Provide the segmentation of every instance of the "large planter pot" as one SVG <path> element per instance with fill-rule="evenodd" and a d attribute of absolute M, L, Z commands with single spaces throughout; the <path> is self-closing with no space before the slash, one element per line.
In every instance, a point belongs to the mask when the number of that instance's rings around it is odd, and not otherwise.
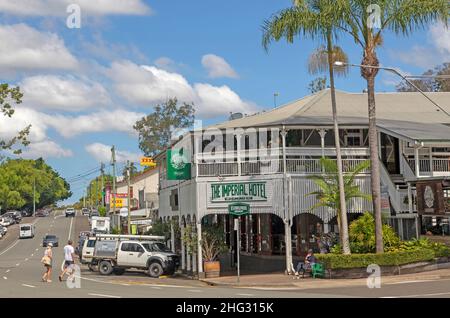
<path fill-rule="evenodd" d="M 220 275 L 220 262 L 218 261 L 210 262 L 206 262 L 205 260 L 204 265 L 205 278 L 212 278 L 219 277 Z"/>

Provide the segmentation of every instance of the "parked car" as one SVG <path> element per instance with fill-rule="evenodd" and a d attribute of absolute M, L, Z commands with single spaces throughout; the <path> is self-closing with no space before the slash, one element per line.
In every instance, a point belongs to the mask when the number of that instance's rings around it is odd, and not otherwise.
<path fill-rule="evenodd" d="M 40 209 L 42 210 L 37 210 L 35 216 L 38 217 L 44 217 L 48 216 L 48 213 L 44 210 Z"/>
<path fill-rule="evenodd" d="M 90 213 L 89 217 L 91 218 L 96 216 L 97 217 L 101 216 L 100 215 L 98 211 L 96 210 L 92 210 Z"/>
<path fill-rule="evenodd" d="M 90 216 L 90 212 L 88 208 L 83 208 L 82 211 L 82 215 L 85 216 Z"/>
<path fill-rule="evenodd" d="M 141 241 L 131 240 L 121 241 L 113 237 L 115 236 L 102 235 L 105 239 L 100 241 L 98 236 L 94 249 L 94 255 L 91 260 L 91 264 L 97 265 L 100 275 L 109 275 L 114 272 L 117 275 L 122 275 L 126 269 L 133 268 L 141 269 L 145 270 L 150 277 L 156 278 L 164 274 L 172 275 L 176 270 L 180 264 L 179 260 L 179 256 L 167 249 L 163 243 L 155 241 Z"/>
<path fill-rule="evenodd" d="M 3 237 L 7 232 L 7 228 L 4 226 L 0 225 L 0 233 Z"/>
<path fill-rule="evenodd" d="M 5 226 L 3 227 L 7 227 L 14 224 L 15 223 L 14 220 L 8 217 L 4 217 L 0 218 L 0 225 Z"/>
<path fill-rule="evenodd" d="M 6 216 L 11 218 L 15 220 L 13 221 L 18 224 L 22 221 L 22 216 L 20 212 L 18 211 L 8 211 L 2 216 Z"/>
<path fill-rule="evenodd" d="M 22 217 L 31 217 L 33 215 L 33 211 L 29 210 L 22 210 L 21 213 Z"/>
<path fill-rule="evenodd" d="M 49 244 L 47 243 L 52 243 L 54 248 L 58 246 L 58 242 L 59 240 L 57 236 L 53 235 L 46 235 L 43 239 L 43 247 L 45 247 Z"/>

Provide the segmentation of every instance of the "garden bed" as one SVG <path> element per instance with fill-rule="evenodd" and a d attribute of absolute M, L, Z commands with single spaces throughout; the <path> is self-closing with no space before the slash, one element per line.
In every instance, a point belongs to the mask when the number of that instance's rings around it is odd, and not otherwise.
<path fill-rule="evenodd" d="M 318 261 L 322 263 L 326 269 L 326 278 L 336 279 L 343 278 L 365 278 L 372 274 L 372 271 L 367 272 L 367 266 L 374 264 L 380 265 L 381 274 L 386 276 L 395 275 L 417 273 L 446 268 L 450 268 L 449 257 L 442 257 L 436 258 L 435 254 L 432 250 L 422 250 L 410 251 L 388 252 L 381 254 L 359 254 L 345 255 L 335 254 L 317 255 Z"/>

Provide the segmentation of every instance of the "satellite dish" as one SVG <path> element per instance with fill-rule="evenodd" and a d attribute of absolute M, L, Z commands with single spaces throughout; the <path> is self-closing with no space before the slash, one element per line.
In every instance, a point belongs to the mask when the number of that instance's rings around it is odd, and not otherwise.
<path fill-rule="evenodd" d="M 127 217 L 128 215 L 128 208 L 121 208 L 120 211 L 120 216 L 123 217 Z"/>

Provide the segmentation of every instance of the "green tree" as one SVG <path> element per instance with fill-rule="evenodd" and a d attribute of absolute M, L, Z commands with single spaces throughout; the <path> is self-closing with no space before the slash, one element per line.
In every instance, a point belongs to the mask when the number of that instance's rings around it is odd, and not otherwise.
<path fill-rule="evenodd" d="M 300 35 L 306 38 L 316 39 L 325 44 L 320 46 L 311 56 L 309 62 L 309 69 L 310 73 L 317 73 L 328 72 L 329 74 L 331 93 L 331 100 L 333 119 L 338 172 L 338 192 L 340 192 L 341 197 L 345 197 L 344 184 L 344 179 L 342 169 L 342 158 L 339 134 L 334 77 L 336 72 L 339 75 L 345 75 L 348 69 L 344 68 L 334 69 L 334 62 L 340 60 L 346 61 L 347 57 L 341 48 L 333 45 L 333 40 L 337 38 L 343 23 L 345 4 L 343 0 L 293 0 L 293 7 L 280 11 L 264 22 L 263 29 L 263 45 L 266 50 L 273 40 L 278 41 L 284 38 L 291 44 L 296 37 Z M 342 222 L 342 228 L 340 228 L 344 253 L 351 254 L 349 243 L 348 234 L 346 200 L 341 200 L 339 211 Z"/>
<path fill-rule="evenodd" d="M 443 78 L 433 78 L 433 76 L 450 76 L 450 64 L 448 62 L 427 71 L 423 73 L 424 78 L 420 79 L 410 80 L 423 91 L 428 92 L 450 92 L 450 78 L 447 79 Z M 416 92 L 416 89 L 407 83 L 403 82 L 396 87 L 397 91 L 402 92 Z"/>
<path fill-rule="evenodd" d="M 340 237 L 341 247 L 344 240 L 343 234 L 341 230 L 345 221 L 341 219 L 342 214 L 340 210 L 341 204 L 341 198 L 339 190 L 339 183 L 338 170 L 336 161 L 328 158 L 321 158 L 320 162 L 323 169 L 323 174 L 307 177 L 310 179 L 319 187 L 319 190 L 308 194 L 306 196 L 314 195 L 318 201 L 315 205 L 311 207 L 311 210 L 323 207 L 327 207 L 336 211 Z M 350 171 L 344 174 L 344 182 L 345 200 L 348 201 L 354 198 L 362 198 L 367 200 L 371 200 L 371 196 L 361 191 L 358 185 L 354 183 L 356 176 L 370 168 L 370 161 L 363 161 Z"/>
<path fill-rule="evenodd" d="M 417 29 L 423 28 L 430 23 L 441 20 L 446 26 L 449 15 L 449 7 L 448 0 L 379 0 L 375 2 L 379 9 L 379 13 L 373 10 L 369 10 L 374 4 L 373 0 L 351 0 L 343 1 L 336 0 L 344 11 L 345 23 L 339 27 L 344 31 L 349 33 L 357 44 L 361 46 L 363 53 L 361 72 L 362 77 L 367 81 L 368 97 L 369 131 L 369 138 L 371 165 L 371 187 L 375 220 L 377 253 L 383 253 L 381 202 L 380 175 L 376 118 L 375 81 L 380 63 L 377 54 L 377 48 L 383 44 L 383 34 L 388 31 L 407 36 Z M 371 19 L 379 14 L 381 24 L 376 26 Z"/>
<path fill-rule="evenodd" d="M 326 77 L 320 77 L 315 79 L 308 84 L 308 88 L 312 95 L 323 90 L 326 89 L 326 85 L 327 81 Z"/>
<path fill-rule="evenodd" d="M 20 91 L 20 87 L 11 87 L 5 83 L 0 85 L 0 112 L 2 112 L 4 116 L 11 118 L 15 111 L 11 103 L 21 104 L 23 95 Z M 15 136 L 8 140 L 4 140 L 0 139 L 0 161 L 4 156 L 1 155 L 2 150 L 12 150 L 14 146 L 20 143 L 24 146 L 26 146 L 30 143 L 27 138 L 30 132 L 31 124 L 22 130 L 18 132 L 17 136 Z M 20 148 L 13 149 L 13 154 L 19 154 L 22 152 Z"/>
<path fill-rule="evenodd" d="M 139 133 L 139 146 L 146 156 L 154 156 L 169 146 L 171 138 L 171 134 L 174 128 L 181 129 L 188 128 L 192 126 L 194 122 L 194 105 L 185 103 L 178 105 L 178 100 L 173 98 L 162 104 L 156 106 L 153 113 L 143 118 L 134 125 L 134 129 Z"/>
<path fill-rule="evenodd" d="M 35 183 L 36 193 L 36 207 L 39 208 L 55 204 L 56 202 L 67 199 L 71 196 L 70 187 L 68 183 L 55 171 L 45 163 L 44 159 L 32 160 L 15 159 L 17 160 L 8 159 L 0 165 L 0 206 L 4 209 L 21 209 L 26 208 L 31 209 L 33 206 L 33 189 Z"/>

